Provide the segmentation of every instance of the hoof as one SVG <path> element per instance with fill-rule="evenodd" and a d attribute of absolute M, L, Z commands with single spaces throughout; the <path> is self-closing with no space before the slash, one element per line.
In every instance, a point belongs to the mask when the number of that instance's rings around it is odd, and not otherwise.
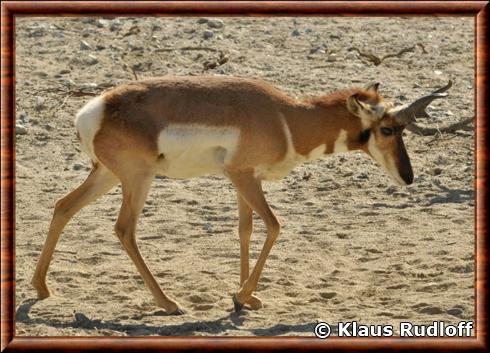
<path fill-rule="evenodd" d="M 181 316 L 179 315 L 184 315 L 185 313 L 185 311 L 179 308 L 176 309 L 176 310 L 170 313 L 170 315 Z"/>
<path fill-rule="evenodd" d="M 50 292 L 47 287 L 48 286 L 43 285 L 39 285 L 33 284 L 33 285 L 36 290 L 37 294 L 37 298 L 38 300 L 42 300 L 49 297 L 51 293 Z"/>
<path fill-rule="evenodd" d="M 254 295 L 252 295 L 252 297 L 245 303 L 253 310 L 257 310 L 262 308 L 263 306 L 262 302 L 259 298 Z"/>
<path fill-rule="evenodd" d="M 232 297 L 233 302 L 234 306 L 234 311 L 237 312 L 241 311 L 241 308 L 242 310 L 244 304 L 239 303 L 237 299 L 235 293 Z"/>
<path fill-rule="evenodd" d="M 51 295 L 50 294 L 49 292 L 38 292 L 37 297 L 38 300 L 42 300 L 47 298 Z"/>

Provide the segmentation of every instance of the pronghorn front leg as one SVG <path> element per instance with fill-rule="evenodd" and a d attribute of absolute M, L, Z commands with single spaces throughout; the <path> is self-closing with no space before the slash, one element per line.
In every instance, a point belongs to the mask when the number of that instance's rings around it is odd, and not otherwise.
<path fill-rule="evenodd" d="M 250 239 L 253 229 L 253 220 L 252 216 L 253 210 L 240 195 L 241 194 L 237 193 L 239 210 L 239 226 L 240 248 L 240 263 L 241 267 L 240 272 L 240 285 L 242 286 L 249 276 L 249 253 Z M 260 309 L 262 305 L 261 299 L 253 295 L 246 303 L 254 310 Z"/>
<path fill-rule="evenodd" d="M 253 293 L 256 289 L 259 279 L 267 258 L 280 230 L 280 225 L 277 219 L 268 205 L 265 199 L 261 185 L 261 182 L 254 177 L 253 172 L 240 172 L 228 171 L 227 174 L 241 196 L 246 202 L 263 220 L 267 228 L 267 237 L 255 266 L 251 274 L 242 284 L 239 290 L 233 298 L 236 311 L 240 310 L 243 305 L 253 299 Z"/>
<path fill-rule="evenodd" d="M 148 288 L 151 292 L 158 306 L 162 307 L 169 313 L 179 315 L 184 313 L 179 307 L 178 303 L 165 295 L 151 273 L 140 253 L 136 243 L 135 233 L 137 220 L 143 208 L 149 189 L 151 183 L 154 177 L 153 173 L 145 175 L 134 175 L 130 177 L 126 177 L 122 182 L 123 200 L 120 212 L 115 227 L 115 231 L 123 246 L 139 272 Z"/>

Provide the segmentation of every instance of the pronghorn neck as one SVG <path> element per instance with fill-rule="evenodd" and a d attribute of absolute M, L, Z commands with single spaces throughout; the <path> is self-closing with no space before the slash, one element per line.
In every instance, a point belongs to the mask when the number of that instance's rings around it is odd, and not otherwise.
<path fill-rule="evenodd" d="M 294 148 L 297 153 L 302 155 L 309 159 L 326 154 L 356 150 L 360 149 L 359 136 L 362 133 L 363 129 L 360 119 L 348 111 L 344 100 L 340 99 L 331 99 L 329 96 L 310 99 L 298 108 L 289 114 L 285 115 L 286 119 L 291 135 Z"/>

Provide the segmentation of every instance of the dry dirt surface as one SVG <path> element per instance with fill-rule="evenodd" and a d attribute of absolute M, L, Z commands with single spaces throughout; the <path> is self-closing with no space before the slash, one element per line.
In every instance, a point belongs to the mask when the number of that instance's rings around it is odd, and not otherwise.
<path fill-rule="evenodd" d="M 340 18 L 332 17 L 300 18 L 49 18 L 25 17 L 16 20 L 16 302 L 18 335 L 313 335 L 313 328 L 319 320 L 334 323 L 354 320 L 364 324 L 390 324 L 396 327 L 401 320 L 423 325 L 439 319 L 449 324 L 474 319 L 474 131 L 468 130 L 422 137 L 406 131 L 405 140 L 415 173 L 415 184 L 398 188 L 368 156 L 356 152 L 333 155 L 299 167 L 278 183 L 265 183 L 266 196 L 284 226 L 269 258 L 256 292 L 265 304 L 262 310 L 233 313 L 231 297 L 239 285 L 239 250 L 236 196 L 228 179 L 212 176 L 183 180 L 156 178 L 138 225 L 138 242 L 143 255 L 161 287 L 187 310 L 184 316 L 168 316 L 155 303 L 112 230 L 122 201 L 120 186 L 84 209 L 67 226 L 57 247 L 47 278 L 53 296 L 38 302 L 30 281 L 46 236 L 55 201 L 79 185 L 90 172 L 90 160 L 80 152 L 73 124 L 74 115 L 94 93 L 132 80 L 167 75 L 228 75 L 263 78 L 294 97 L 323 94 L 339 89 L 380 81 L 382 95 L 402 104 L 454 80 L 448 99 L 436 100 L 428 110 L 432 118 L 420 121 L 423 126 L 440 127 L 474 116 L 474 26 L 472 18 Z M 252 262 L 256 259 L 266 236 L 262 221 L 254 216 L 255 228 L 251 246 Z M 401 52 L 376 64 L 368 54 L 380 57 Z"/>

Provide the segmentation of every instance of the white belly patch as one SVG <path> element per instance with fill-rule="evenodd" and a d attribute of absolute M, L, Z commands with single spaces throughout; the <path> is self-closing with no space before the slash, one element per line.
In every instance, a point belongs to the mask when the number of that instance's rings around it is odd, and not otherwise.
<path fill-rule="evenodd" d="M 218 127 L 196 124 L 170 124 L 165 129 L 160 132 L 157 142 L 159 151 L 163 156 L 160 166 L 159 172 L 164 175 L 175 178 L 187 178 L 199 176 L 207 174 L 222 174 L 225 166 L 232 160 L 239 141 L 240 131 L 237 127 Z"/>

